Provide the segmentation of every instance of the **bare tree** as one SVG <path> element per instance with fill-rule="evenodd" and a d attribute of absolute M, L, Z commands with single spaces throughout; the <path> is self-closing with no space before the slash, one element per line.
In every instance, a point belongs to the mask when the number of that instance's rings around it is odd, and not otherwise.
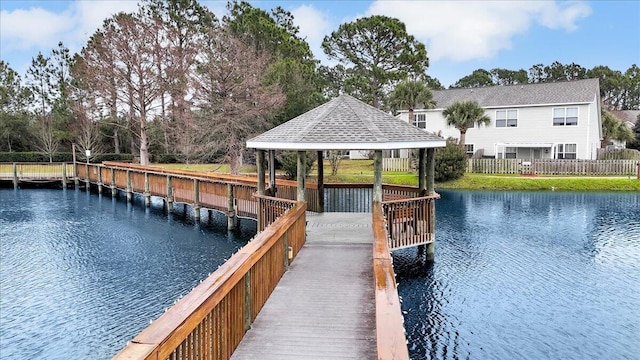
<path fill-rule="evenodd" d="M 157 70 L 157 65 L 166 52 L 164 48 L 158 45 L 166 43 L 157 37 L 163 33 L 160 20 L 133 14 L 120 13 L 105 21 L 102 28 L 92 39 L 89 45 L 83 49 L 82 56 L 86 66 L 83 80 L 108 104 L 110 116 L 117 120 L 116 112 L 120 111 L 129 122 L 129 127 L 133 130 L 139 144 L 140 163 L 144 165 L 149 163 L 147 123 L 153 119 L 159 108 L 158 100 L 163 92 L 163 81 Z"/>
<path fill-rule="evenodd" d="M 194 143 L 199 144 L 202 155 L 210 155 L 215 152 L 222 151 L 231 167 L 231 173 L 238 174 L 242 162 L 246 139 L 252 135 L 261 132 L 267 125 L 267 119 L 284 103 L 285 97 L 277 85 L 265 86 L 264 77 L 270 58 L 266 53 L 255 50 L 222 28 L 215 31 L 210 31 L 200 44 L 201 52 L 198 56 L 197 70 L 191 77 L 194 93 L 195 105 L 200 109 L 195 114 L 195 125 L 199 130 L 192 134 Z"/>

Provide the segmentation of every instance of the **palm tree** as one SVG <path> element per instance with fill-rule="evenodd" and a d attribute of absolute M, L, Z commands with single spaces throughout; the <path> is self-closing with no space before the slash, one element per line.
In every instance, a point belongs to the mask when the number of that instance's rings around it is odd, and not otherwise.
<path fill-rule="evenodd" d="M 414 110 L 417 106 L 422 105 L 426 108 L 431 108 L 435 107 L 435 103 L 432 98 L 433 95 L 424 82 L 413 80 L 405 80 L 397 85 L 390 95 L 391 104 L 392 108 L 396 109 L 408 108 L 409 120 L 411 124 L 414 124 Z"/>
<path fill-rule="evenodd" d="M 632 142 L 634 139 L 634 135 L 632 131 L 621 121 L 617 117 L 611 113 L 603 109 L 601 117 L 602 119 L 602 134 L 603 138 L 601 142 L 601 147 L 604 148 L 608 145 L 611 140 L 616 140 L 622 142 Z"/>
<path fill-rule="evenodd" d="M 443 111 L 443 114 L 447 120 L 447 124 L 456 127 L 460 132 L 459 144 L 464 147 L 465 141 L 466 133 L 469 128 L 473 128 L 475 124 L 482 125 L 488 125 L 490 122 L 490 118 L 485 114 L 485 110 L 475 101 L 465 101 L 461 102 L 456 102 L 452 104 Z"/>

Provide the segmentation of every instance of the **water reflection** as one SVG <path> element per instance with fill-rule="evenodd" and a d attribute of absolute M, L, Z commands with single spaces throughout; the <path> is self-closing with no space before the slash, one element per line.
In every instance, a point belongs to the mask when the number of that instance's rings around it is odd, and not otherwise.
<path fill-rule="evenodd" d="M 566 359 L 601 358 L 634 358 L 640 350 L 640 194 L 601 193 L 467 192 L 442 192 L 442 199 L 437 202 L 437 235 L 436 262 L 430 266 L 416 260 L 415 248 L 394 253 L 397 276 L 412 358 L 465 359 L 561 358 Z"/>
<path fill-rule="evenodd" d="M 179 297 L 184 295 L 255 234 L 255 222 L 245 221 L 239 232 L 229 234 L 226 230 L 226 220 L 221 224 L 190 223 L 176 220 L 174 214 L 165 214 L 161 201 L 154 200 L 149 208 L 144 207 L 144 198 L 137 197 L 132 205 L 124 201 L 78 191 L 40 190 L 0 190 L 0 357 L 10 359 L 90 359 L 111 357 L 135 335 L 157 317 Z"/>

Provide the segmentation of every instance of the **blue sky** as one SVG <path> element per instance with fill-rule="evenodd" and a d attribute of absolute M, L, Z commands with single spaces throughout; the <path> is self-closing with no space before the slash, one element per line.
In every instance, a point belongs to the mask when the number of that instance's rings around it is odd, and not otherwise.
<path fill-rule="evenodd" d="M 478 68 L 527 69 L 538 62 L 547 65 L 555 61 L 566 63 L 574 62 L 587 68 L 602 64 L 623 72 L 633 64 L 640 64 L 640 1 L 573 1 L 569 2 L 539 1 L 335 1 L 249 1 L 254 5 L 268 10 L 279 5 L 293 13 L 302 36 L 306 37 L 316 55 L 323 63 L 330 64 L 320 49 L 322 38 L 336 29 L 342 23 L 364 16 L 381 14 L 398 18 L 406 24 L 409 32 L 426 45 L 431 64 L 427 73 L 447 86 Z M 61 40 L 73 51 L 80 50 L 88 38 L 101 24 L 103 20 L 118 11 L 133 11 L 136 7 L 136 1 L 120 0 L 60 1 L 0 0 L 0 59 L 8 62 L 12 68 L 23 74 L 38 51 L 48 54 Z M 226 1 L 203 1 L 219 18 L 224 15 Z"/>

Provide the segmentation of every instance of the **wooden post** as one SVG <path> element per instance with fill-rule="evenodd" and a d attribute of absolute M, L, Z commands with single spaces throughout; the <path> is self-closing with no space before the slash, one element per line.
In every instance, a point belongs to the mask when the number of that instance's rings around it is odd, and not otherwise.
<path fill-rule="evenodd" d="M 14 190 L 17 190 L 18 188 L 18 179 L 17 164 L 15 163 L 13 163 L 13 180 Z"/>
<path fill-rule="evenodd" d="M 146 207 L 150 207 L 150 199 L 151 195 L 150 194 L 150 190 L 149 177 L 147 172 L 145 172 L 144 175 L 145 188 L 144 191 L 145 205 Z"/>
<path fill-rule="evenodd" d="M 73 172 L 74 184 L 75 188 L 78 188 L 79 186 L 79 182 L 77 168 L 76 155 L 76 151 L 75 147 L 76 147 L 75 143 L 72 143 L 72 148 L 73 168 Z"/>
<path fill-rule="evenodd" d="M 133 197 L 132 191 L 132 187 L 131 176 L 130 170 L 126 170 L 126 181 L 127 185 L 126 190 L 126 194 L 127 202 L 131 202 Z"/>
<path fill-rule="evenodd" d="M 306 160 L 306 151 L 298 151 L 297 154 L 297 201 L 305 201 L 305 176 L 306 168 L 305 170 Z"/>
<path fill-rule="evenodd" d="M 245 293 L 244 310 L 244 328 L 245 332 L 249 330 L 251 325 L 252 315 L 252 309 L 251 305 L 252 303 L 251 298 L 252 300 L 251 291 L 251 281 L 250 270 L 244 275 L 244 289 Z"/>
<path fill-rule="evenodd" d="M 173 195 L 172 182 L 172 178 L 171 176 L 167 176 L 167 188 L 166 192 L 167 196 L 166 200 L 167 202 L 167 208 L 168 212 L 172 212 L 173 210 Z"/>
<path fill-rule="evenodd" d="M 277 190 L 276 187 L 276 183 L 275 154 L 275 150 L 269 150 L 269 187 L 271 190 L 271 196 L 275 196 Z"/>
<path fill-rule="evenodd" d="M 424 148 L 419 149 L 418 166 L 418 184 L 420 196 L 424 196 L 426 192 L 426 152 Z"/>
<path fill-rule="evenodd" d="M 382 202 L 382 160 L 382 150 L 375 150 L 374 157 L 374 173 L 373 196 L 373 202 Z"/>
<path fill-rule="evenodd" d="M 102 175 L 101 166 L 99 166 L 98 169 L 98 184 L 97 182 L 98 189 L 98 193 L 101 194 L 102 194 L 102 184 L 103 180 L 102 179 Z"/>
<path fill-rule="evenodd" d="M 256 155 L 257 170 L 258 182 L 257 187 L 257 191 L 259 195 L 264 195 L 265 191 L 265 182 L 264 159 L 264 154 L 265 154 L 263 150 L 257 150 Z M 257 212 L 256 216 L 257 220 L 257 232 L 259 233 L 262 226 L 262 204 L 260 199 L 257 199 Z M 268 166 L 272 166 L 271 162 Z"/>
<path fill-rule="evenodd" d="M 320 213 L 324 212 L 324 182 L 323 155 L 323 151 L 317 151 L 318 165 L 318 170 L 317 189 L 318 207 L 317 211 Z"/>
<path fill-rule="evenodd" d="M 200 219 L 200 214 L 199 193 L 199 181 L 198 179 L 194 179 L 194 206 L 193 204 L 194 210 L 194 219 L 197 221 L 201 220 Z"/>
<path fill-rule="evenodd" d="M 287 271 L 288 270 L 290 261 L 288 255 L 289 251 L 288 232 L 285 232 L 283 236 L 284 252 L 284 263 L 285 271 Z"/>
<path fill-rule="evenodd" d="M 112 197 L 116 197 L 117 195 L 117 191 L 116 180 L 115 169 L 113 168 L 111 168 L 111 193 Z"/>
<path fill-rule="evenodd" d="M 62 185 L 63 189 L 66 189 L 67 185 L 67 165 L 66 163 L 62 163 Z"/>
<path fill-rule="evenodd" d="M 85 163 L 86 173 L 86 177 L 85 181 L 86 187 L 86 191 L 90 191 L 90 180 L 89 165 L 88 160 L 86 164 Z"/>
<path fill-rule="evenodd" d="M 435 179 L 435 148 L 427 148 L 426 165 L 426 173 L 427 191 L 429 195 L 435 194 L 434 177 Z M 432 242 L 427 245 L 426 254 L 426 260 L 429 262 L 434 261 L 435 253 L 435 201 L 431 200 L 429 203 L 429 227 L 428 232 L 434 237 Z"/>
<path fill-rule="evenodd" d="M 236 217 L 234 203 L 234 189 L 232 184 L 228 182 L 227 186 L 228 194 L 227 215 L 228 221 L 228 231 L 231 231 L 235 229 L 235 219 Z"/>

